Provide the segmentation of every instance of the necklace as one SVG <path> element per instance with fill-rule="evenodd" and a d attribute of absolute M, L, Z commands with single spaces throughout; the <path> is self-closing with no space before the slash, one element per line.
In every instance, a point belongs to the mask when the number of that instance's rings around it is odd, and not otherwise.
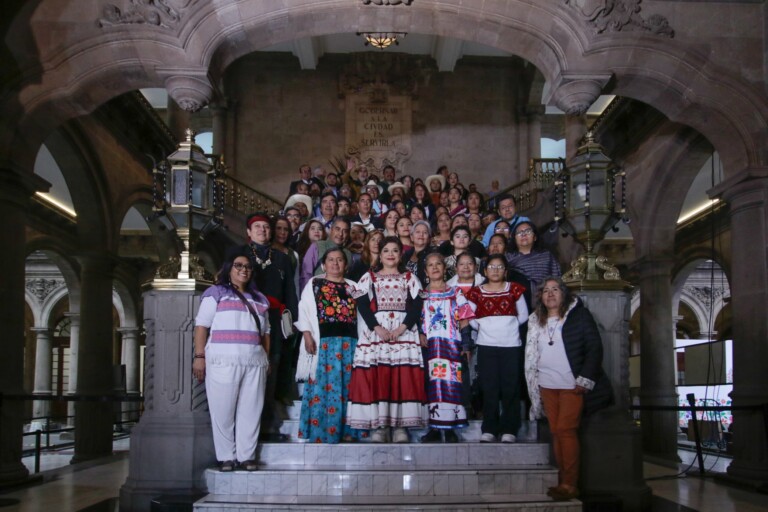
<path fill-rule="evenodd" d="M 262 260 L 258 255 L 255 246 L 250 246 L 254 259 L 255 263 L 263 269 L 272 264 L 271 257 L 272 251 L 271 246 L 268 250 L 266 260 Z"/>
<path fill-rule="evenodd" d="M 559 326 L 560 321 L 559 317 L 552 327 L 550 327 L 551 322 L 548 321 L 547 326 L 547 332 L 549 339 L 548 345 L 552 346 L 553 344 L 554 346 L 554 338 Z"/>

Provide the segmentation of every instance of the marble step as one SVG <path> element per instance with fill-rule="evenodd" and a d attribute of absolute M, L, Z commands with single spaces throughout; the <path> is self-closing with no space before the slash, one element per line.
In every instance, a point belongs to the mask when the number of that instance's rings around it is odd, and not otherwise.
<path fill-rule="evenodd" d="M 360 512 L 415 510 L 436 511 L 480 511 L 484 510 L 498 512 L 581 512 L 582 504 L 577 500 L 565 502 L 556 502 L 547 496 L 542 494 L 471 496 L 391 496 L 374 498 L 365 496 L 328 496 L 324 497 L 306 496 L 243 496 L 211 494 L 195 503 L 194 510 L 200 512 L 267 511 L 343 511 L 352 510 Z"/>
<path fill-rule="evenodd" d="M 457 466 L 438 470 L 426 468 L 415 469 L 403 466 L 395 466 L 378 469 L 344 469 L 336 467 L 293 466 L 280 469 L 265 469 L 251 473 L 243 471 L 224 473 L 214 470 L 206 470 L 205 477 L 208 491 L 219 496 L 229 495 L 244 496 L 371 496 L 376 497 L 399 496 L 469 496 L 516 495 L 531 494 L 544 495 L 549 487 L 557 485 L 557 471 L 551 468 L 539 466 L 527 467 L 515 466 L 496 466 L 491 469 L 475 469 Z"/>
<path fill-rule="evenodd" d="M 402 444 L 344 443 L 334 445 L 310 443 L 261 443 L 258 449 L 258 461 L 268 470 L 275 464 L 281 465 L 292 464 L 307 466 L 333 466 L 341 468 L 371 468 L 376 469 L 386 466 L 407 466 L 411 468 L 426 468 L 436 470 L 445 465 L 469 467 L 491 467 L 497 465 L 549 466 L 549 445 L 542 443 L 516 443 L 512 444 L 492 443 L 422 444 Z"/>
<path fill-rule="evenodd" d="M 482 433 L 481 428 L 482 420 L 470 420 L 468 427 L 456 431 L 463 442 L 478 442 Z M 288 436 L 288 442 L 304 442 L 298 438 L 298 419 L 284 419 L 279 430 L 281 434 Z M 537 442 L 537 426 L 535 422 L 524 421 L 522 427 L 518 433 L 517 437 L 520 442 Z M 422 435 L 426 434 L 427 429 L 408 429 L 411 442 L 418 443 Z M 368 438 L 360 441 L 365 443 L 369 442 Z"/>

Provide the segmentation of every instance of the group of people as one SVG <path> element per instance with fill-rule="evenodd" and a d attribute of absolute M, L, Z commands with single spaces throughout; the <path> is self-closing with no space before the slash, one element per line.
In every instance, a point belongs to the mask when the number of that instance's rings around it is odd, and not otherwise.
<path fill-rule="evenodd" d="M 550 491 L 553 497 L 569 499 L 577 494 L 578 448 L 576 433 L 581 413 L 606 405 L 612 396 L 601 368 L 602 347 L 595 323 L 578 299 L 572 298 L 560 278 L 560 266 L 552 252 L 537 247 L 536 225 L 516 213 L 514 197 L 502 194 L 492 197 L 496 212 L 483 211 L 487 201 L 475 190 L 465 189 L 456 175 L 445 168 L 423 180 L 406 177 L 396 182 L 393 167 L 383 168 L 384 180 L 374 180 L 364 168 L 338 176 L 313 177 L 304 165 L 281 216 L 254 213 L 247 218 L 248 245 L 229 250 L 214 285 L 202 295 L 195 331 L 194 377 L 206 383 L 217 457 L 222 471 L 257 469 L 255 450 L 262 425 L 273 429 L 275 419 L 269 405 L 289 398 L 297 351 L 313 362 L 303 389 L 298 436 L 306 441 L 327 443 L 350 442 L 369 436 L 373 442 L 410 443 L 409 429 L 428 429 L 421 442 L 459 442 L 458 432 L 472 416 L 472 379 L 481 396 L 482 442 L 514 443 L 522 421 L 520 404 L 527 385 L 532 419 L 547 414 L 562 482 Z M 324 183 L 318 202 L 301 191 Z M 349 198 L 341 193 L 344 184 L 349 185 Z"/>

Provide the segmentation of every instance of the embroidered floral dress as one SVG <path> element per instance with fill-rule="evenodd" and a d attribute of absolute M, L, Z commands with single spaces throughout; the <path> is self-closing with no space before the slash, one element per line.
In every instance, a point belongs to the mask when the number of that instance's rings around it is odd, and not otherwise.
<path fill-rule="evenodd" d="M 384 274 L 369 272 L 358 282 L 358 311 L 361 318 L 358 324 L 358 341 L 354 359 L 349 404 L 348 423 L 352 428 L 369 430 L 381 427 L 425 427 L 424 405 L 426 401 L 423 363 L 416 324 L 421 312 L 420 284 L 417 278 L 409 272 L 398 274 Z M 403 323 L 408 329 L 396 340 L 391 342 L 380 339 L 374 329 L 378 324 L 388 330 L 396 330 Z"/>
<path fill-rule="evenodd" d="M 427 370 L 428 376 L 427 391 L 429 427 L 446 429 L 464 427 L 468 425 L 467 417 L 462 398 L 462 382 L 466 377 L 462 375 L 460 320 L 469 319 L 474 316 L 472 304 L 468 302 L 460 290 L 450 286 L 444 291 L 425 291 L 421 293 L 424 300 L 421 324 L 428 341 L 428 355 Z"/>
<path fill-rule="evenodd" d="M 317 368 L 304 387 L 298 434 L 299 438 L 318 443 L 339 443 L 344 436 L 354 436 L 346 421 L 348 393 L 357 336 L 356 315 L 356 301 L 352 295 L 352 287 L 346 282 L 338 283 L 321 278 L 314 278 L 306 285 L 300 306 L 301 313 L 305 315 L 310 311 L 316 316 L 320 339 L 315 338 L 317 349 Z M 315 330 L 300 326 L 300 331 Z M 309 310 L 313 306 L 310 302 L 314 302 L 314 311 Z"/>

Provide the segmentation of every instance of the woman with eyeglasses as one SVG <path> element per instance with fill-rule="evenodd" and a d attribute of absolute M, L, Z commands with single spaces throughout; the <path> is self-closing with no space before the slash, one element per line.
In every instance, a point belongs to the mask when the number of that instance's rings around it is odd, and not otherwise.
<path fill-rule="evenodd" d="M 483 416 L 481 442 L 495 442 L 500 438 L 501 443 L 514 443 L 521 424 L 520 403 L 522 383 L 523 349 L 519 328 L 528 318 L 528 309 L 523 295 L 525 288 L 516 283 L 506 281 L 507 262 L 504 254 L 493 254 L 488 257 L 485 269 L 486 283 L 470 290 L 465 297 L 476 305 L 475 317 L 470 323 L 477 331 L 477 360 L 478 378 L 483 396 Z"/>
<path fill-rule="evenodd" d="M 578 429 L 582 417 L 611 404 L 613 400 L 613 393 L 610 381 L 602 368 L 603 351 L 601 338 L 596 324 L 591 314 L 577 297 L 572 296 L 568 288 L 558 276 L 547 276 L 537 294 L 537 307 L 530 317 L 525 354 L 525 373 L 531 404 L 530 416 L 533 421 L 546 415 L 552 436 L 554 453 L 559 472 L 559 486 L 549 488 L 547 494 L 557 500 L 568 500 L 578 497 L 579 451 Z"/>
<path fill-rule="evenodd" d="M 531 281 L 531 293 L 534 297 L 537 289 L 546 276 L 561 276 L 561 269 L 559 263 L 553 253 L 547 250 L 543 250 L 536 247 L 538 239 L 535 225 L 528 221 L 524 221 L 515 226 L 514 237 L 510 240 L 513 250 L 507 254 L 507 260 L 510 267 L 516 269 L 522 273 Z"/>
<path fill-rule="evenodd" d="M 215 449 L 221 472 L 233 471 L 238 463 L 245 471 L 255 471 L 258 465 L 255 459 L 269 367 L 270 327 L 267 315 L 269 304 L 267 298 L 256 289 L 252 265 L 247 248 L 239 247 L 228 251 L 214 284 L 202 294 L 200 306 L 195 320 L 193 376 L 200 382 L 205 382 Z"/>

